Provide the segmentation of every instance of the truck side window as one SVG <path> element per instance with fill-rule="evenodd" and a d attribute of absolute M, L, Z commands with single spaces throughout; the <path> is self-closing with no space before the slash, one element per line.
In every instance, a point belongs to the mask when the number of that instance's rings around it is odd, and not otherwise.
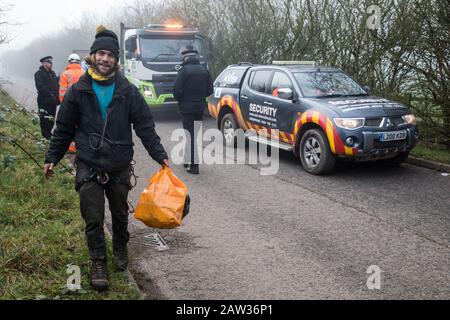
<path fill-rule="evenodd" d="M 288 88 L 292 90 L 293 90 L 293 87 L 291 82 L 289 78 L 285 73 L 276 71 L 274 75 L 270 89 L 270 93 L 277 98 L 278 94 L 278 89 L 283 88 Z"/>
<path fill-rule="evenodd" d="M 268 70 L 263 70 L 259 71 L 256 71 L 254 75 L 251 83 L 250 86 L 253 90 L 263 93 L 267 93 L 269 79 L 272 73 L 272 71 Z"/>
<path fill-rule="evenodd" d="M 131 59 L 136 57 L 137 49 L 137 38 L 134 36 L 132 36 L 125 40 L 125 47 L 127 52 L 126 57 L 127 59 Z"/>
<path fill-rule="evenodd" d="M 220 76 L 219 76 L 214 84 L 214 86 L 218 87 L 231 88 L 239 88 L 242 77 L 245 71 L 245 69 L 234 69 L 223 72 Z"/>

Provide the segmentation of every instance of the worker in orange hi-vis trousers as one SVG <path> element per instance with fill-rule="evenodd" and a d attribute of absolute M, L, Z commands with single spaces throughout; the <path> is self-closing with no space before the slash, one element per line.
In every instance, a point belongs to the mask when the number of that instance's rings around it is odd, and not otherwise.
<path fill-rule="evenodd" d="M 68 65 L 65 70 L 60 76 L 59 89 L 59 97 L 61 104 L 67 91 L 74 83 L 78 82 L 79 78 L 85 73 L 81 66 L 81 60 L 78 54 L 71 54 L 68 58 Z M 76 153 L 76 147 L 74 142 L 72 142 L 69 147 L 69 153 Z"/>

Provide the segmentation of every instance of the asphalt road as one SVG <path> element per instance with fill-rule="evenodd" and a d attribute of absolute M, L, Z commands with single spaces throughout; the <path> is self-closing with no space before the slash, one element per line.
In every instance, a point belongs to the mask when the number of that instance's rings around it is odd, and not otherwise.
<path fill-rule="evenodd" d="M 162 252 L 140 245 L 132 245 L 132 269 L 149 298 L 188 299 L 407 299 L 419 298 L 450 299 L 450 196 L 450 178 L 430 170 L 408 165 L 392 168 L 366 163 L 340 163 L 332 175 L 319 177 L 304 173 L 298 160 L 289 152 L 280 152 L 280 171 L 274 176 L 261 176 L 258 165 L 203 165 L 199 176 L 192 176 L 184 172 L 183 166 L 174 166 L 174 171 L 190 187 L 191 211 L 183 226 L 176 230 L 159 231 L 171 250 Z M 150 177 L 159 167 L 149 160 L 141 145 L 137 142 L 137 173 L 141 178 L 137 187 L 131 194 L 135 203 Z M 158 131 L 167 149 L 171 150 L 176 143 L 170 141 L 173 130 L 181 125 L 177 113 L 163 115 L 156 115 Z M 369 290 L 367 286 L 367 268 L 374 264 L 381 269 L 381 290 Z M 135 241 L 153 231 L 131 218 Z M 215 127 L 215 120 L 207 117 L 203 129 Z"/>
<path fill-rule="evenodd" d="M 199 176 L 189 176 L 181 165 L 172 165 L 174 172 L 188 185 L 191 198 L 191 211 L 181 227 L 173 230 L 156 230 L 148 228 L 130 216 L 130 231 L 133 240 L 130 246 L 131 270 L 147 299 L 450 299 L 450 177 L 434 171 L 405 164 L 397 168 L 385 167 L 369 163 L 339 163 L 334 173 L 323 177 L 313 176 L 303 171 L 298 160 L 289 152 L 280 152 L 280 171 L 276 175 L 262 176 L 258 165 L 203 165 Z M 139 177 L 137 186 L 129 195 L 135 205 L 150 176 L 160 168 L 148 155 L 136 137 L 136 172 Z M 170 141 L 173 130 L 182 126 L 177 113 L 155 114 L 157 129 L 169 154 L 177 142 Z M 158 231 L 170 249 L 160 252 L 144 244 L 144 236 Z M 367 279 L 371 276 L 366 270 L 374 265 L 381 269 L 380 289 L 368 290 Z M 204 129 L 215 127 L 215 120 L 205 117 Z"/>

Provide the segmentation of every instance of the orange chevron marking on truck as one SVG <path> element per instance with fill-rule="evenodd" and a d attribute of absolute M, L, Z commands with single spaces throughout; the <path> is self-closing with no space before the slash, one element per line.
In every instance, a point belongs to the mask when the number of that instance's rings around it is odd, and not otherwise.
<path fill-rule="evenodd" d="M 294 133 L 290 133 L 279 131 L 277 135 L 277 130 L 275 130 L 251 123 L 247 121 L 243 118 L 240 106 L 232 96 L 224 96 L 218 102 L 217 106 L 211 103 L 208 103 L 208 110 L 213 117 L 217 119 L 219 115 L 220 111 L 223 106 L 227 106 L 231 108 L 240 127 L 244 130 L 252 130 L 259 134 L 263 134 L 267 136 L 293 145 L 298 134 L 304 124 L 309 123 L 314 123 L 320 126 L 326 135 L 329 142 L 330 148 L 333 154 L 338 154 L 352 156 L 357 153 L 357 148 L 352 148 L 345 146 L 337 131 L 331 119 L 322 113 L 315 111 L 307 111 L 303 113 L 298 113 L 294 126 Z"/>
<path fill-rule="evenodd" d="M 352 156 L 357 153 L 357 148 L 352 148 L 345 146 L 337 131 L 337 130 L 330 118 L 319 112 L 315 111 L 308 111 L 302 114 L 299 113 L 296 122 L 295 121 L 293 136 L 297 137 L 299 131 L 304 124 L 309 123 L 314 123 L 320 126 L 327 137 L 329 142 L 330 148 L 333 154 L 339 154 L 343 155 Z"/>

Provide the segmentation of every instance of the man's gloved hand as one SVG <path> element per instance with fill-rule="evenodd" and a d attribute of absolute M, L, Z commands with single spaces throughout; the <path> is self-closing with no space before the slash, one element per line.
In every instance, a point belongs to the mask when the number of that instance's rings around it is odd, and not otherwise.
<path fill-rule="evenodd" d="M 50 178 L 54 176 L 54 170 L 53 172 L 54 164 L 55 163 L 48 163 L 44 165 L 44 174 L 46 178 Z"/>
<path fill-rule="evenodd" d="M 169 160 L 168 159 L 164 159 L 162 165 L 163 167 L 167 167 L 170 168 Z"/>

